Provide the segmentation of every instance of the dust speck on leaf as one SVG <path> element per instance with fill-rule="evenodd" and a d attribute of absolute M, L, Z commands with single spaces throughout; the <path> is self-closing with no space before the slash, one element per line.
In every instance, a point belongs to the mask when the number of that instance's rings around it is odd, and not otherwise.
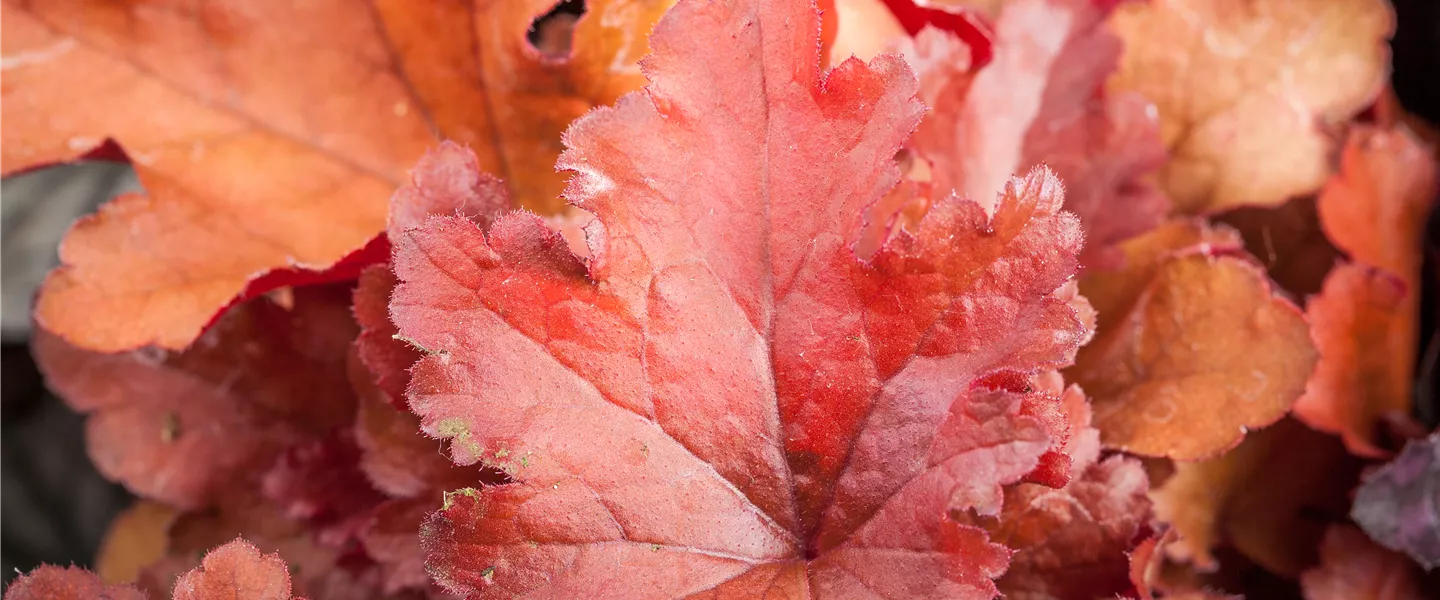
<path fill-rule="evenodd" d="M 181 426 L 177 414 L 171 410 L 163 414 L 160 435 L 162 441 L 168 444 L 176 441 L 181 433 Z"/>

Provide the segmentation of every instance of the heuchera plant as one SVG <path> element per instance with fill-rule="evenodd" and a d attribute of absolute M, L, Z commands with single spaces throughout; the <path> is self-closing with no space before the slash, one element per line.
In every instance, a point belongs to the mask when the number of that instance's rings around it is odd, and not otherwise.
<path fill-rule="evenodd" d="M 97 469 L 142 497 L 114 523 L 93 572 L 47 565 L 17 579 L 4 598 L 348 599 L 381 598 L 1229 598 L 1421 598 L 1437 558 L 1436 435 L 1412 419 L 1422 224 L 1437 195 L 1433 148 L 1384 89 L 1392 14 L 1383 1 L 1061 0 L 683 0 L 123 3 L 77 1 L 4 4 L 4 173 L 80 159 L 129 160 L 147 192 L 117 198 L 73 227 L 36 302 L 34 353 L 52 388 L 87 419 L 87 442 Z"/>

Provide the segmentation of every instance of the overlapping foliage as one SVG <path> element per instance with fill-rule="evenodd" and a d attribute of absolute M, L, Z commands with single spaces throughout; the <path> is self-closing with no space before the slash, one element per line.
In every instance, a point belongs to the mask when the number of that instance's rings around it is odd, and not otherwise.
<path fill-rule="evenodd" d="M 4 173 L 75 159 L 128 159 L 147 188 L 75 224 L 37 304 L 35 353 L 52 387 L 87 418 L 87 441 L 99 469 L 146 499 L 117 521 L 94 574 L 46 566 L 16 581 L 5 598 L 807 598 L 1210 598 L 1275 593 L 1236 573 L 1261 568 L 1288 593 L 1313 598 L 1418 598 L 1437 557 L 1436 441 L 1411 421 L 1422 223 L 1437 195 L 1433 151 L 1381 95 L 1392 16 L 1383 2 L 1020 0 L 977 1 L 633 0 L 464 2 L 117 4 L 79 1 L 4 4 Z M 1395 461 L 1360 480 L 1365 465 Z"/>

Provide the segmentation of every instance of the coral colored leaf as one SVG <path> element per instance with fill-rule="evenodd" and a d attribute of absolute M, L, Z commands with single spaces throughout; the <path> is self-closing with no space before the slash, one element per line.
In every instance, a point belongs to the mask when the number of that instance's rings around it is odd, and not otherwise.
<path fill-rule="evenodd" d="M 1106 25 L 1107 5 L 1087 0 L 1013 0 L 1000 9 L 994 32 L 995 61 L 975 72 L 970 69 L 958 41 L 931 30 L 920 33 L 913 62 L 918 66 L 925 103 L 932 109 L 912 139 L 910 146 L 933 165 L 933 179 L 938 190 L 957 189 L 973 198 L 990 198 L 1012 174 L 1042 163 L 1055 170 L 1067 187 L 1066 209 L 1078 214 L 1087 231 L 1086 265 L 1115 267 L 1120 255 L 1113 245 L 1158 225 L 1170 204 L 1145 177 L 1160 167 L 1166 157 L 1152 107 L 1135 93 L 1105 94 L 1102 85 L 1119 64 L 1120 43 Z"/>
<path fill-rule="evenodd" d="M 1390 272 L 1409 282 L 1419 281 L 1420 273 L 1420 241 L 1424 233 L 1425 217 L 1436 202 L 1437 184 L 1437 166 L 1430 149 L 1403 125 L 1389 130 L 1357 125 L 1352 130 L 1341 155 L 1340 171 L 1326 183 L 1317 202 L 1321 223 L 1330 239 L 1355 260 Z"/>
<path fill-rule="evenodd" d="M 510 208 L 509 196 L 501 181 L 481 172 L 479 162 L 473 152 L 453 142 L 448 141 L 427 152 L 410 172 L 410 180 L 396 191 L 390 201 L 391 209 L 387 224 L 387 238 L 397 238 L 407 229 L 421 225 L 429 216 L 449 214 L 469 218 L 485 227 L 499 214 Z M 406 410 L 404 393 L 409 381 L 409 368 L 421 358 L 419 351 L 404 341 L 396 338 L 396 330 L 389 316 L 388 302 L 396 280 L 389 263 L 370 267 L 361 273 L 354 297 L 354 313 L 362 331 L 355 343 L 359 359 L 373 376 L 375 384 L 398 409 Z"/>
<path fill-rule="evenodd" d="M 408 498 L 426 494 L 437 502 L 441 491 L 499 481 L 494 473 L 482 474 L 479 469 L 458 467 L 445 458 L 436 441 L 421 435 L 418 419 L 408 411 L 404 395 L 410 381 L 410 368 L 422 357 L 418 349 L 397 337 L 398 331 L 389 317 L 389 300 L 397 281 L 390 264 L 372 266 L 362 273 L 354 293 L 354 312 L 362 330 L 356 340 L 354 354 L 364 369 L 357 370 L 352 363 L 351 382 L 361 399 L 355 435 L 362 451 L 359 467 L 376 487 L 392 497 Z M 470 150 L 449 141 L 429 151 L 410 172 L 410 180 L 392 195 L 387 237 L 398 238 L 408 229 L 422 225 L 432 215 L 453 215 L 487 226 L 510 206 L 509 197 L 501 182 L 481 172 L 477 158 Z M 380 406 L 378 397 L 388 401 L 391 406 Z"/>
<path fill-rule="evenodd" d="M 231 600 L 243 598 L 247 600 L 292 600 L 289 567 L 278 554 L 263 555 L 256 547 L 243 539 L 236 540 L 208 552 L 201 566 L 181 576 L 176 582 L 173 595 L 173 600 Z"/>
<path fill-rule="evenodd" d="M 1155 0 L 1122 7 L 1111 22 L 1126 46 L 1121 69 L 1110 85 L 1113 89 L 1139 92 L 1158 105 L 1163 139 L 1171 157 L 1161 172 L 1161 183 L 1180 212 L 1193 214 L 1248 205 L 1276 206 L 1320 188 L 1328 174 L 1332 143 L 1327 128 L 1346 121 L 1373 102 L 1385 83 L 1389 55 L 1387 41 L 1394 28 L 1394 17 L 1384 0 Z"/>
<path fill-rule="evenodd" d="M 178 8 L 156 0 L 122 3 L 71 1 L 3 4 L 6 112 L 0 166 L 6 174 L 83 157 L 112 139 L 133 163 L 149 196 L 124 196 L 75 226 L 63 245 L 62 268 L 52 275 L 36 305 L 43 325 L 87 350 L 118 351 L 154 344 L 171 350 L 187 346 L 219 310 L 266 272 L 298 266 L 321 271 L 371 239 L 385 224 L 385 200 L 423 150 L 441 136 L 476 146 L 484 167 L 501 175 L 523 204 L 549 213 L 559 208 L 563 178 L 552 169 L 564 127 L 594 106 L 607 104 L 644 83 L 636 62 L 648 49 L 643 33 L 672 0 L 591 0 L 587 16 L 574 23 L 568 55 L 548 56 L 525 39 L 534 19 L 551 9 L 555 0 L 484 2 L 386 0 L 373 3 L 228 0 Z"/>
<path fill-rule="evenodd" d="M 1348 445 L 1357 452 L 1375 456 L 1384 452 L 1376 443 L 1377 421 L 1387 413 L 1410 414 L 1415 361 L 1418 347 L 1422 244 L 1426 218 L 1437 197 L 1437 166 L 1429 151 L 1403 126 L 1388 130 L 1362 126 L 1354 128 L 1341 156 L 1341 171 L 1328 182 L 1316 202 L 1321 223 L 1327 236 L 1359 265 L 1331 274 L 1313 312 L 1314 336 L 1328 355 L 1312 387 L 1311 398 L 1299 405 L 1300 414 L 1313 426 L 1344 435 Z M 1364 269 L 1379 269 L 1366 276 L 1359 273 Z"/>
<path fill-rule="evenodd" d="M 1173 529 L 1159 536 L 1149 538 L 1139 544 L 1129 555 L 1130 570 L 1129 577 L 1136 594 L 1124 597 L 1139 600 L 1156 600 L 1157 587 L 1153 581 L 1159 574 L 1159 570 L 1163 565 L 1163 554 L 1160 550 L 1162 546 L 1174 540 Z M 1217 592 L 1207 589 L 1197 589 L 1187 586 L 1183 589 L 1173 589 L 1177 586 L 1171 586 L 1159 595 L 1165 600 L 1243 600 L 1243 596 L 1235 596 Z"/>
<path fill-rule="evenodd" d="M 209 570 L 201 561 L 209 550 L 241 537 L 256 550 L 267 554 L 263 562 L 278 561 L 288 575 L 292 594 L 315 600 L 379 600 L 388 597 L 373 582 L 380 573 L 373 563 L 353 550 L 339 549 L 320 545 L 305 523 L 289 519 L 274 507 L 252 494 L 241 492 L 232 496 L 230 506 L 183 514 L 169 527 L 168 555 L 143 570 L 139 583 L 152 597 L 165 597 L 187 572 Z"/>
<path fill-rule="evenodd" d="M 1137 460 L 1115 456 L 1099 462 L 1098 432 L 1091 427 L 1088 403 L 1077 386 L 1064 387 L 1056 372 L 1038 376 L 1032 386 L 1057 394 L 1061 402 L 1053 403 L 1068 430 L 1061 435 L 1052 430 L 1052 440 L 1065 439 L 1064 447 L 1054 447 L 1042 457 L 1041 466 L 1058 456 L 1070 470 L 1057 485 L 1047 482 L 1037 486 L 1035 472 L 1025 482 L 1006 487 L 1004 509 L 997 519 L 982 518 L 973 520 L 991 533 L 992 538 L 1015 551 L 1008 572 L 996 583 L 1006 598 L 1026 599 L 1071 598 L 1096 598 L 1124 593 L 1128 586 L 1127 555 L 1151 517 L 1147 476 Z"/>
<path fill-rule="evenodd" d="M 20 576 L 5 590 L 4 600 L 145 600 L 145 594 L 128 584 L 107 584 L 96 575 L 78 567 L 61 567 L 50 565 L 44 565 Z"/>
<path fill-rule="evenodd" d="M 1303 390 L 1318 358 L 1302 314 L 1292 303 L 1275 295 L 1264 273 L 1248 259 L 1231 254 L 1238 243 L 1234 232 L 1185 221 L 1175 221 L 1124 244 L 1128 266 L 1123 271 L 1093 274 L 1081 282 L 1081 290 L 1092 302 L 1100 317 L 1096 339 L 1083 349 L 1069 375 L 1093 397 L 1096 424 L 1106 445 L 1142 455 L 1188 460 L 1210 457 L 1238 444 L 1247 429 L 1262 427 L 1283 417 Z"/>
<path fill-rule="evenodd" d="M 1339 525 L 1331 528 L 1326 534 L 1320 550 L 1321 565 L 1302 574 L 1300 579 L 1306 600 L 1421 600 L 1426 597 L 1423 593 L 1415 565 L 1402 555 L 1378 546 L 1357 529 L 1347 525 Z"/>
<path fill-rule="evenodd" d="M 263 296 L 229 311 L 189 349 L 183 352 L 144 350 L 115 354 L 102 354 L 81 350 L 41 329 L 33 342 L 33 351 L 49 386 L 78 411 L 87 413 L 87 445 L 99 471 L 145 497 L 187 508 L 209 505 L 233 489 L 254 485 L 283 449 L 353 420 L 355 401 L 346 377 L 345 352 L 356 331 L 347 309 L 349 290 L 329 286 L 294 290 L 289 308 Z"/>
<path fill-rule="evenodd" d="M 1413 316 L 1408 319 L 1401 312 L 1409 292 L 1401 280 L 1385 272 L 1354 264 L 1340 264 L 1331 271 L 1320 294 L 1311 299 L 1306 311 L 1321 358 L 1304 394 L 1294 405 L 1295 416 L 1316 429 L 1341 435 L 1353 453 L 1370 456 L 1383 456 L 1387 453 L 1375 443 L 1388 412 L 1408 413 L 1410 403 L 1411 360 L 1403 360 L 1388 352 L 1394 322 L 1398 320 L 1413 324 Z"/>
<path fill-rule="evenodd" d="M 1167 541 L 1171 534 L 1167 533 L 1146 539 L 1135 547 L 1128 555 L 1129 565 L 1128 576 L 1139 600 L 1154 600 L 1154 593 L 1152 580 L 1156 570 L 1161 564 L 1160 544 Z"/>
<path fill-rule="evenodd" d="M 1149 179 L 1149 175 L 1163 164 L 1165 154 L 1159 139 L 1152 106 L 1138 94 L 1086 95 L 1081 89 L 1072 89 L 1068 98 L 1052 83 L 1040 116 L 1027 132 L 1021 164 L 1025 165 L 1044 164 L 1055 170 L 1067 187 L 1065 208 L 1079 216 L 1086 232 L 1087 250 L 1081 261 L 1091 268 L 1114 268 L 1120 266 L 1117 244 L 1159 225 L 1170 207 L 1170 202 Z M 1063 62 L 1057 62 L 1055 69 L 1068 69 Z M 1085 52 L 1084 48 L 1066 48 L 1071 52 Z"/>
<path fill-rule="evenodd" d="M 597 216 L 587 228 L 591 259 L 582 263 L 539 218 L 521 213 L 501 217 L 486 231 L 467 219 L 439 216 L 395 239 L 397 286 L 390 309 L 401 334 L 428 353 L 413 369 L 409 400 L 427 433 L 447 438 L 454 461 L 500 466 L 516 483 L 454 493 L 424 527 L 428 566 L 441 584 L 474 597 L 621 595 L 636 597 L 864 596 L 991 598 L 1010 553 L 979 530 L 947 519 L 950 509 L 997 515 L 1005 486 L 1032 472 L 1051 441 L 1041 423 L 1020 413 L 1027 393 L 987 387 L 983 380 L 1002 372 L 1027 374 L 1068 364 L 1085 332 L 1062 288 L 1074 271 L 1081 238 L 1075 218 L 1061 212 L 1060 182 L 1042 168 L 1012 182 L 990 213 L 977 203 L 949 196 L 937 202 L 913 229 L 899 232 L 866 263 L 854 255 L 864 210 L 894 184 L 898 174 L 893 157 L 920 117 L 913 76 L 897 56 L 846 62 L 821 75 L 817 15 L 808 3 L 759 0 L 718 3 L 684 0 L 668 13 L 652 34 L 648 89 L 581 118 L 567 133 L 560 167 L 576 172 L 566 197 Z"/>
<path fill-rule="evenodd" d="M 510 196 L 503 182 L 483 172 L 481 164 L 472 150 L 451 141 L 446 141 L 426 152 L 409 172 L 409 180 L 395 191 L 390 200 L 390 211 L 386 229 L 390 238 L 397 238 L 404 230 L 422 225 L 430 216 L 450 214 L 470 219 L 486 227 L 500 214 L 511 208 Z"/>
<path fill-rule="evenodd" d="M 386 593 L 393 593 L 400 590 L 425 588 L 432 583 L 424 564 L 425 554 L 421 544 L 419 532 L 426 515 L 438 508 L 440 493 L 433 498 L 392 500 L 383 505 L 375 512 L 373 520 L 362 536 L 367 554 L 382 566 L 384 576 L 381 586 Z"/>
<path fill-rule="evenodd" d="M 1089 599 L 1115 596 L 1129 589 L 1127 552 L 1131 550 L 1149 519 L 1148 480 L 1138 461 L 1129 457 L 1113 456 L 1085 470 L 1082 476 L 1060 490 L 1027 483 L 1014 486 L 1006 490 L 1005 507 L 997 526 L 989 528 L 993 539 L 1016 551 L 1009 570 L 997 584 L 1004 597 L 1016 599 Z"/>
<path fill-rule="evenodd" d="M 1171 557 L 1193 563 L 1201 571 L 1217 567 L 1212 548 L 1227 543 L 1269 571 L 1293 577 L 1316 561 L 1316 551 L 1327 523 L 1343 519 L 1348 507 L 1348 494 L 1357 480 L 1361 465 L 1335 437 L 1314 431 L 1290 418 L 1251 434 L 1238 447 L 1212 460 L 1176 464 L 1174 474 L 1151 493 L 1159 520 L 1172 524 L 1182 539 L 1165 547 Z"/>
<path fill-rule="evenodd" d="M 398 410 L 382 399 L 382 394 L 367 382 L 356 385 L 361 397 L 355 429 L 356 440 L 361 450 L 359 468 L 374 487 L 395 498 L 429 497 L 437 503 L 442 491 L 501 481 L 494 473 L 482 473 L 480 469 L 457 466 L 445 457 L 441 443 L 422 434 L 419 419 L 407 410 Z"/>
<path fill-rule="evenodd" d="M 1356 494 L 1352 517 L 1374 540 L 1387 547 L 1408 554 L 1427 569 L 1440 568 L 1440 432 L 1423 439 L 1412 440 L 1394 460 L 1368 475 Z"/>

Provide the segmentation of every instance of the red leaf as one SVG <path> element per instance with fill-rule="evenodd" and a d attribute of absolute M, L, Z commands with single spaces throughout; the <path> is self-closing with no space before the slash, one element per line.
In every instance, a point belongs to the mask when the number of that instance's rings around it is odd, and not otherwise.
<path fill-rule="evenodd" d="M 387 262 L 391 249 L 387 239 L 382 236 L 376 236 L 362 246 L 341 257 L 336 263 L 326 269 L 318 270 L 297 266 L 273 269 L 249 280 L 242 292 L 227 305 L 219 310 L 206 325 L 206 330 L 229 309 L 245 301 L 283 288 L 321 285 L 331 283 L 348 283 L 358 278 L 362 271 L 378 263 Z M 156 344 L 167 348 L 164 344 Z"/>
<path fill-rule="evenodd" d="M 1128 554 L 1129 564 L 1129 578 L 1139 600 L 1154 600 L 1154 591 L 1151 583 L 1154 573 L 1160 565 L 1161 556 L 1158 551 L 1161 543 L 1169 536 L 1164 534 L 1150 537 L 1137 545 L 1135 549 Z"/>
<path fill-rule="evenodd" d="M 361 452 L 350 429 L 340 429 L 325 438 L 312 440 L 287 449 L 262 480 L 262 490 L 267 499 L 283 509 L 290 518 L 304 520 L 315 530 L 320 541 L 333 546 L 340 546 L 353 539 L 367 526 L 372 512 L 385 498 L 372 486 L 360 466 Z"/>
<path fill-rule="evenodd" d="M 78 567 L 62 567 L 50 565 L 44 565 L 18 577 L 5 591 L 4 600 L 145 600 L 145 595 L 131 585 L 108 585 L 95 574 Z"/>
<path fill-rule="evenodd" d="M 289 445 L 320 436 L 353 418 L 355 400 L 345 377 L 344 352 L 356 331 L 347 309 L 348 290 L 338 287 L 306 287 L 294 291 L 290 308 L 268 298 L 257 298 L 230 311 L 189 350 L 182 352 L 142 350 L 116 354 L 102 354 L 80 350 L 41 329 L 32 348 L 49 385 L 75 409 L 89 414 L 86 427 L 89 452 L 100 472 L 146 497 L 188 508 L 209 505 L 230 490 L 252 485 Z"/>
<path fill-rule="evenodd" d="M 362 451 L 359 466 L 372 485 L 397 499 L 385 502 L 374 510 L 360 535 L 366 555 L 378 563 L 381 574 L 379 589 L 388 594 L 436 587 L 424 567 L 424 555 L 418 532 L 426 514 L 437 508 L 445 491 L 462 487 L 501 483 L 506 479 L 496 470 L 458 466 L 446 458 L 441 448 L 442 443 L 423 434 L 417 417 L 406 409 L 398 409 L 389 402 L 390 398 L 372 383 L 370 373 L 355 359 L 353 363 L 352 377 L 360 397 L 359 415 L 355 427 L 356 437 Z M 441 598 L 439 590 L 430 590 L 430 598 Z M 388 264 L 383 272 L 389 275 Z M 388 298 L 388 286 L 383 295 Z"/>
<path fill-rule="evenodd" d="M 291 585 L 288 564 L 277 554 L 262 555 L 256 547 L 243 539 L 236 540 L 210 551 L 203 560 L 202 566 L 182 575 L 176 583 L 173 595 L 173 600 L 232 600 L 242 598 L 246 600 L 291 600 Z"/>
<path fill-rule="evenodd" d="M 1356 528 L 1346 525 L 1333 526 L 1326 534 L 1320 549 L 1321 565 L 1304 573 L 1300 579 L 1307 600 L 1420 600 L 1428 596 L 1423 594 L 1415 565 L 1402 555 L 1379 547 Z"/>
<path fill-rule="evenodd" d="M 361 451 L 359 466 L 372 485 L 397 499 L 385 502 L 375 509 L 360 536 L 367 556 L 378 563 L 381 574 L 379 588 L 387 594 L 435 587 L 424 567 L 424 554 L 418 532 L 425 515 L 438 507 L 444 491 L 464 487 L 503 482 L 505 477 L 496 471 L 456 465 L 445 457 L 437 441 L 422 434 L 418 418 L 403 407 L 398 409 L 390 403 L 397 399 L 403 403 L 403 396 L 392 397 L 379 389 L 358 358 L 352 358 L 351 377 L 361 401 L 354 432 Z M 386 265 L 366 273 L 357 290 L 357 316 L 362 314 L 361 302 L 380 301 L 380 317 L 385 325 L 390 325 L 384 309 L 393 284 L 393 275 Z M 378 275 L 391 279 L 380 290 L 367 290 Z M 395 367 L 406 383 L 409 379 L 408 363 L 398 362 Z M 430 590 L 430 598 L 441 598 L 439 590 Z M 382 342 L 391 341 L 389 336 L 375 340 Z M 419 353 L 405 345 L 417 358 Z M 367 318 L 359 316 L 363 325 Z M 364 345 L 357 342 L 357 351 Z"/>
<path fill-rule="evenodd" d="M 1006 489 L 1005 510 L 998 525 L 989 528 L 994 540 L 1016 550 L 1009 570 L 999 582 L 999 589 L 1008 599 L 1067 599 L 1086 600 L 1117 595 L 1130 589 L 1128 553 L 1138 540 L 1149 519 L 1148 480 L 1139 462 L 1129 457 L 1113 456 L 1085 470 L 1083 476 L 1059 490 L 1033 484 L 1022 484 Z"/>
<path fill-rule="evenodd" d="M 1037 420 L 1046 431 L 1051 440 L 1051 447 L 1040 458 L 1036 468 L 1026 476 L 1025 481 L 1055 488 L 1062 488 L 1069 482 L 1072 465 L 1071 457 L 1063 451 L 1063 445 L 1068 441 L 1071 423 L 1060 402 L 1042 395 L 1032 395 L 1027 397 L 1021 408 L 1020 414 Z"/>
<path fill-rule="evenodd" d="M 916 0 L 883 0 L 906 30 L 913 36 L 928 26 L 954 34 L 967 45 L 976 65 L 984 65 L 990 61 L 992 53 L 990 28 L 973 11 L 960 7 L 917 5 Z"/>
<path fill-rule="evenodd" d="M 412 498 L 427 494 L 436 505 L 442 491 L 486 483 L 495 483 L 502 480 L 493 473 L 484 473 L 478 468 L 457 466 L 446 458 L 439 442 L 422 434 L 419 419 L 407 410 L 398 410 L 383 400 L 374 385 L 368 385 L 368 392 L 362 389 L 355 434 L 361 453 L 359 467 L 374 486 L 391 497 Z"/>
<path fill-rule="evenodd" d="M 861 593 L 913 597 L 991 598 L 1009 552 L 979 530 L 945 518 L 950 509 L 998 514 L 1004 486 L 1031 472 L 1050 443 L 1042 425 L 1020 414 L 1024 394 L 975 385 L 997 371 L 1031 372 L 1068 364 L 1085 331 L 1060 287 L 1073 275 L 1081 238 L 1075 218 L 1059 213 L 1061 190 L 1053 175 L 1040 169 L 1010 185 L 990 213 L 975 202 L 947 197 L 863 264 L 850 250 L 863 226 L 861 215 L 898 177 L 892 156 L 920 117 L 913 76 L 897 57 L 844 62 L 823 77 L 818 68 L 818 19 L 813 8 L 795 2 L 685 3 L 675 7 L 653 32 L 647 91 L 593 112 L 570 128 L 560 166 L 576 172 L 566 197 L 598 217 L 588 228 L 591 260 L 582 263 L 538 218 L 518 213 L 499 218 L 487 232 L 463 218 L 437 217 L 395 239 L 398 286 L 390 306 L 400 333 L 428 353 L 413 369 L 409 401 L 428 433 L 448 438 L 457 463 L 489 462 L 507 471 L 517 483 L 455 494 L 424 528 L 430 567 L 439 582 L 471 595 L 622 593 L 642 597 L 694 594 L 729 597 L 767 590 L 835 597 Z"/>
<path fill-rule="evenodd" d="M 397 282 L 390 263 L 371 266 L 361 273 L 353 298 L 353 310 L 361 331 L 355 342 L 355 353 L 365 371 L 366 386 L 373 387 L 398 410 L 408 410 L 405 404 L 404 393 L 410 381 L 409 369 L 420 359 L 421 353 L 408 343 L 395 338 L 398 331 L 390 320 L 388 308 L 389 297 Z"/>
<path fill-rule="evenodd" d="M 418 533 L 426 515 L 436 509 L 438 493 L 435 498 L 393 500 L 381 506 L 374 515 L 374 519 L 362 536 L 367 554 L 381 564 L 384 575 L 382 586 L 386 594 L 405 589 L 422 589 L 431 585 L 432 581 L 425 568 L 424 561 L 425 556 Z"/>
<path fill-rule="evenodd" d="M 1090 403 L 1078 386 L 1066 386 L 1058 372 L 1050 371 L 1035 377 L 1025 384 L 1033 391 L 1041 392 L 1028 395 L 1022 406 L 1021 414 L 1035 418 L 1043 425 L 1052 440 L 1051 447 L 1041 457 L 1036 469 L 1026 476 L 1025 481 L 1060 489 L 1082 474 L 1098 459 L 1101 449 L 1098 430 L 1093 427 Z"/>

